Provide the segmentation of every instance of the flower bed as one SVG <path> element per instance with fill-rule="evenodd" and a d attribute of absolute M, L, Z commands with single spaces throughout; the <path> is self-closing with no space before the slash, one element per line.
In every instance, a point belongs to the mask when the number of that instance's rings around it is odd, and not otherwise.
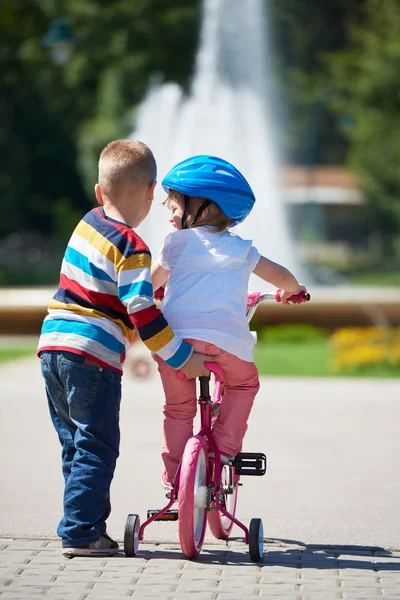
<path fill-rule="evenodd" d="M 375 371 L 384 374 L 400 375 L 400 327 L 388 328 L 368 327 L 364 328 L 345 328 L 337 330 L 332 336 L 331 340 L 333 344 L 333 367 L 336 372 L 345 374 L 351 372 L 359 373 Z"/>

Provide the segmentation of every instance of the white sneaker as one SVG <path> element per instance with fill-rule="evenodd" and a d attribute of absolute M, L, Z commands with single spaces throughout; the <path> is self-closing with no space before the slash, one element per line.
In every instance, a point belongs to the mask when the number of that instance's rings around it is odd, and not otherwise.
<path fill-rule="evenodd" d="M 107 557 L 115 555 L 119 552 L 119 544 L 106 535 L 101 535 L 96 541 L 86 546 L 70 547 L 65 547 L 61 550 L 63 555 L 70 558 L 79 556 L 86 557 L 101 557 L 105 556 Z"/>
<path fill-rule="evenodd" d="M 161 480 L 161 485 L 165 490 L 170 491 L 173 489 L 173 485 L 169 482 L 165 482 L 162 477 Z"/>

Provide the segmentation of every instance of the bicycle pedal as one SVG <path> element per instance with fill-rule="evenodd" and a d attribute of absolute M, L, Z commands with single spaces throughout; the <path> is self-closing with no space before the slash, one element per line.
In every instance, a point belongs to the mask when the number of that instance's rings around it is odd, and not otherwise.
<path fill-rule="evenodd" d="M 244 452 L 242 453 L 238 453 L 232 461 L 232 465 L 235 469 L 235 475 L 263 476 L 266 472 L 267 460 L 265 454 L 261 453 L 250 453 Z"/>
<path fill-rule="evenodd" d="M 165 512 L 154 519 L 156 521 L 177 521 L 178 519 L 178 510 L 176 509 L 170 509 Z M 147 519 L 149 519 L 160 512 L 160 509 L 156 509 L 152 510 L 150 508 L 147 512 Z"/>
<path fill-rule="evenodd" d="M 171 492 L 167 492 L 165 495 L 166 498 L 170 500 L 172 496 L 173 492 L 174 493 L 172 490 Z M 174 496 L 174 500 L 177 500 L 178 496 L 177 497 L 177 492 Z"/>

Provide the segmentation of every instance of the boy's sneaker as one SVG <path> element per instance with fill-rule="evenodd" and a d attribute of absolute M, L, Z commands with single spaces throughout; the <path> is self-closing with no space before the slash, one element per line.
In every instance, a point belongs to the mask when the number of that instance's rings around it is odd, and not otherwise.
<path fill-rule="evenodd" d="M 79 556 L 84 557 L 107 557 L 115 555 L 119 552 L 119 544 L 106 535 L 101 535 L 98 540 L 86 546 L 70 547 L 64 547 L 62 551 L 63 555 L 70 558 Z"/>

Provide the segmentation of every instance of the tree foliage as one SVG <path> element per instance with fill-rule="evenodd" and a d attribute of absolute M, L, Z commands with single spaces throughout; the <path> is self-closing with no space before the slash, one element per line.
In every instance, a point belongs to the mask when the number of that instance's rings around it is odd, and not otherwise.
<path fill-rule="evenodd" d="M 191 76 L 198 39 L 201 0 L 39 0 L 1 0 L 0 5 L 0 148 L 2 159 L 0 166 L 0 193 L 3 218 L 0 222 L 0 255 L 2 241 L 7 240 L 6 249 L 17 247 L 7 239 L 12 232 L 28 236 L 53 236 L 53 245 L 62 247 L 74 222 L 91 206 L 97 159 L 100 148 L 111 139 L 128 135 L 134 127 L 135 110 L 154 76 L 177 82 L 186 89 Z M 384 230 L 399 231 L 400 223 L 398 152 L 400 141 L 397 125 L 400 109 L 397 76 L 400 65 L 400 13 L 397 0 L 265 0 L 272 39 L 270 50 L 277 75 L 276 103 L 281 113 L 281 137 L 288 162 L 301 163 L 347 164 L 358 173 L 371 204 L 373 221 Z M 57 17 L 62 5 L 78 42 L 69 63 L 61 68 L 53 65 L 41 41 L 50 23 Z"/>
<path fill-rule="evenodd" d="M 41 41 L 51 21 L 57 17 L 54 0 L 3 0 L 0 4 L 0 67 L 2 75 L 0 93 L 0 148 L 3 158 L 0 169 L 0 190 L 3 212 L 8 217 L 0 222 L 0 237 L 11 231 L 31 230 L 49 233 L 55 230 L 60 201 L 85 212 L 90 205 L 93 176 L 85 179 L 85 159 L 94 154 L 110 139 L 128 134 L 133 128 L 132 109 L 143 97 L 151 75 L 157 72 L 184 85 L 191 73 L 193 56 L 197 41 L 199 7 L 196 1 L 180 0 L 115 0 L 111 3 L 105 0 L 70 0 L 64 3 L 68 18 L 78 42 L 71 60 L 63 69 L 53 65 Z"/>
<path fill-rule="evenodd" d="M 349 146 L 348 163 L 359 175 L 363 189 L 369 199 L 371 208 L 371 219 L 386 232 L 394 232 L 400 230 L 400 172 L 398 166 L 400 151 L 400 130 L 398 126 L 400 119 L 400 91 L 398 80 L 400 69 L 400 14 L 398 0 L 369 0 L 364 4 L 362 24 L 352 24 L 349 33 L 349 45 L 334 55 L 329 62 L 335 84 L 342 93 L 336 100 L 334 104 L 339 115 L 348 112 L 353 116 L 354 125 L 348 132 Z"/>

